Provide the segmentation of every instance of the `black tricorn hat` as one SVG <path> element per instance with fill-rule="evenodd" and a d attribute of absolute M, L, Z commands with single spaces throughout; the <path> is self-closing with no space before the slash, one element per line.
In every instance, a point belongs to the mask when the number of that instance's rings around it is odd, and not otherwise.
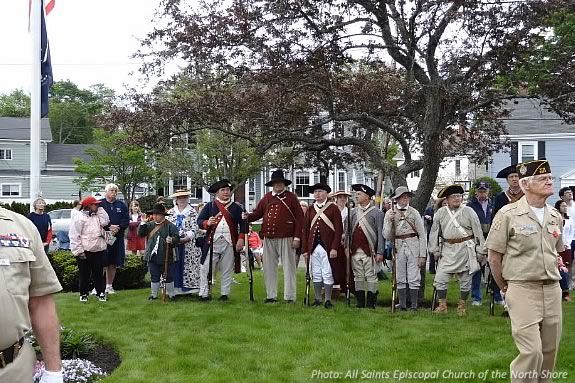
<path fill-rule="evenodd" d="M 158 214 L 166 216 L 169 215 L 166 210 L 165 205 L 161 203 L 156 203 L 151 211 L 146 212 L 146 214 L 150 215 L 154 214 Z"/>
<path fill-rule="evenodd" d="M 363 184 L 354 184 L 350 187 L 355 191 L 360 191 L 366 193 L 369 197 L 373 197 L 376 193 L 375 190 L 374 190 L 368 186 Z"/>
<path fill-rule="evenodd" d="M 521 178 L 543 174 L 547 174 L 551 173 L 550 165 L 547 160 L 541 159 L 543 160 L 537 160 L 525 162 L 517 165 L 517 172 Z"/>
<path fill-rule="evenodd" d="M 454 185 L 449 185 L 443 188 L 438 194 L 438 198 L 445 198 L 453 194 L 464 194 L 464 190 L 462 186 L 457 184 L 452 184 Z"/>
<path fill-rule="evenodd" d="M 269 181 L 265 183 L 265 186 L 269 186 L 267 187 L 273 186 L 273 183 L 278 182 L 282 182 L 287 186 L 291 184 L 292 182 L 291 180 L 285 179 L 284 175 L 284 171 L 281 169 L 276 169 L 278 170 L 273 171 L 271 177 Z"/>
<path fill-rule="evenodd" d="M 227 179 L 221 179 L 213 184 L 208 188 L 208 192 L 214 194 L 220 189 L 223 188 L 228 187 L 232 190 L 234 185 Z"/>
<path fill-rule="evenodd" d="M 316 183 L 315 185 L 309 186 L 307 187 L 308 193 L 308 194 L 312 194 L 315 190 L 324 190 L 328 192 L 329 193 L 331 193 L 331 188 L 326 184 L 319 182 L 321 183 Z"/>
<path fill-rule="evenodd" d="M 509 166 L 503 169 L 502 169 L 497 173 L 496 178 L 505 178 L 505 179 L 511 174 L 518 174 L 518 172 L 517 168 L 519 164 L 513 164 Z"/>

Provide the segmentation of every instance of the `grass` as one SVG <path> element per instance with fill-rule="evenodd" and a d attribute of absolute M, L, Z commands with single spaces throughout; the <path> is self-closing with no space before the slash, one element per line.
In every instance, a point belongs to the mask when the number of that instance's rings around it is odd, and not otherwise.
<path fill-rule="evenodd" d="M 240 285 L 233 285 L 229 302 L 202 303 L 185 298 L 173 303 L 147 302 L 148 289 L 121 291 L 103 305 L 92 297 L 88 304 L 79 304 L 77 294 L 68 293 L 57 296 L 60 318 L 65 327 L 92 332 L 96 337 L 114 345 L 122 356 L 122 364 L 105 382 L 244 382 L 358 381 L 362 379 L 381 382 L 418 381 L 422 379 L 394 378 L 394 374 L 422 371 L 437 373 L 437 377 L 426 380 L 433 382 L 508 382 L 508 365 L 517 354 L 510 332 L 510 321 L 499 316 L 499 306 L 495 317 L 488 317 L 488 306 L 469 307 L 466 319 L 457 317 L 454 305 L 457 299 L 457 285 L 449 285 L 450 311 L 447 316 L 435 316 L 427 309 L 415 313 L 407 312 L 389 313 L 390 284 L 387 280 L 380 284 L 380 303 L 386 303 L 375 311 L 347 307 L 343 299 L 338 300 L 334 309 L 302 307 L 304 283 L 303 274 L 298 275 L 298 303 L 264 305 L 263 274 L 257 270 L 254 275 L 256 302 L 250 304 L 246 274 L 236 275 Z M 575 380 L 575 304 L 564 304 L 564 329 L 556 371 L 566 372 L 567 378 L 559 381 L 569 382 Z M 426 297 L 431 298 L 432 288 L 427 288 Z M 218 282 L 214 290 L 214 296 L 219 296 Z M 455 375 L 467 371 L 467 378 Z M 426 284 L 431 285 L 432 276 L 428 276 Z M 487 370 L 487 377 L 479 376 Z"/>

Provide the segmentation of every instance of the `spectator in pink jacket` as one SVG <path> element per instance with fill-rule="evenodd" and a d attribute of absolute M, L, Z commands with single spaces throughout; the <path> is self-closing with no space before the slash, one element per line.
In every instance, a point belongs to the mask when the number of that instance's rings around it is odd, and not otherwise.
<path fill-rule="evenodd" d="M 99 206 L 100 201 L 92 196 L 88 196 L 81 202 L 82 208 L 81 214 L 76 214 L 72 220 L 69 235 L 70 239 L 71 253 L 76 256 L 80 276 L 79 277 L 80 301 L 84 303 L 88 301 L 89 285 L 91 279 L 99 299 L 102 303 L 106 301 L 105 286 L 103 275 L 107 245 L 103 235 L 103 227 L 109 224 L 109 217 L 105 210 Z"/>

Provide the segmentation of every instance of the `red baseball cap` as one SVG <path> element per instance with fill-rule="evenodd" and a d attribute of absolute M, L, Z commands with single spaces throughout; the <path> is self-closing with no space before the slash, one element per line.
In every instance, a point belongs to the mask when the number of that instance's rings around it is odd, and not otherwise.
<path fill-rule="evenodd" d="M 81 201 L 81 205 L 85 207 L 90 205 L 93 204 L 98 204 L 102 201 L 96 199 L 94 196 L 88 196 Z"/>

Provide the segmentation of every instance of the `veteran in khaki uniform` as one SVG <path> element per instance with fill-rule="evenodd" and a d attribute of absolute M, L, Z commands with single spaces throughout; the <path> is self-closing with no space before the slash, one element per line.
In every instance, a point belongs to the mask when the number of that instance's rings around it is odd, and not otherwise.
<path fill-rule="evenodd" d="M 558 252 L 564 248 L 561 235 L 562 229 L 562 219 L 560 213 L 545 201 L 553 194 L 553 184 L 549 163 L 544 160 L 535 160 L 518 165 L 521 188 L 525 194 L 518 202 L 504 206 L 496 216 L 487 239 L 490 265 L 496 282 L 505 296 L 511 322 L 512 334 L 519 354 L 510 364 L 511 382 L 547 382 L 554 368 L 561 336 L 562 324 L 561 289 L 559 284 L 560 276 L 557 265 Z"/>
<path fill-rule="evenodd" d="M 59 325 L 54 301 L 51 294 L 61 291 L 61 287 L 45 253 L 41 238 L 35 226 L 25 217 L 0 207 L 0 383 L 16 383 L 31 382 L 36 355 L 31 345 L 24 340 L 25 333 L 32 327 L 40 345 L 47 369 L 42 378 L 41 383 L 63 382 L 61 366 L 59 338 Z"/>
<path fill-rule="evenodd" d="M 354 275 L 355 293 L 358 308 L 367 308 L 375 309 L 376 300 L 378 292 L 378 281 L 375 269 L 376 264 L 383 262 L 385 247 L 385 241 L 383 237 L 383 229 L 384 213 L 371 203 L 371 198 L 376 194 L 374 190 L 366 185 L 360 184 L 353 184 L 352 189 L 355 193 L 358 206 L 351 210 L 349 220 L 344 221 L 345 242 L 350 241 L 351 263 Z M 366 290 L 367 292 L 367 303 L 366 300 Z"/>
<path fill-rule="evenodd" d="M 472 275 L 480 269 L 480 263 L 485 256 L 484 237 L 478 217 L 473 209 L 462 204 L 463 188 L 459 185 L 449 185 L 441 190 L 438 194 L 438 198 L 447 198 L 448 205 L 441 208 L 435 213 L 429 239 L 429 251 L 439 260 L 434 281 L 434 285 L 439 303 L 434 312 L 442 314 L 447 312 L 447 289 L 450 278 L 455 274 L 459 278 L 460 290 L 460 298 L 458 302 L 457 312 L 460 317 L 466 314 L 466 302 L 470 292 Z"/>
<path fill-rule="evenodd" d="M 417 210 L 409 205 L 412 195 L 406 187 L 398 187 L 395 192 L 393 199 L 397 201 L 397 205 L 387 212 L 384 219 L 384 229 L 383 234 L 386 239 L 394 241 L 394 246 L 396 250 L 396 271 L 397 292 L 400 310 L 407 310 L 407 288 L 409 284 L 411 307 L 412 311 L 417 309 L 418 297 L 421 280 L 420 268 L 425 268 L 427 254 L 426 233 L 421 216 Z"/>

